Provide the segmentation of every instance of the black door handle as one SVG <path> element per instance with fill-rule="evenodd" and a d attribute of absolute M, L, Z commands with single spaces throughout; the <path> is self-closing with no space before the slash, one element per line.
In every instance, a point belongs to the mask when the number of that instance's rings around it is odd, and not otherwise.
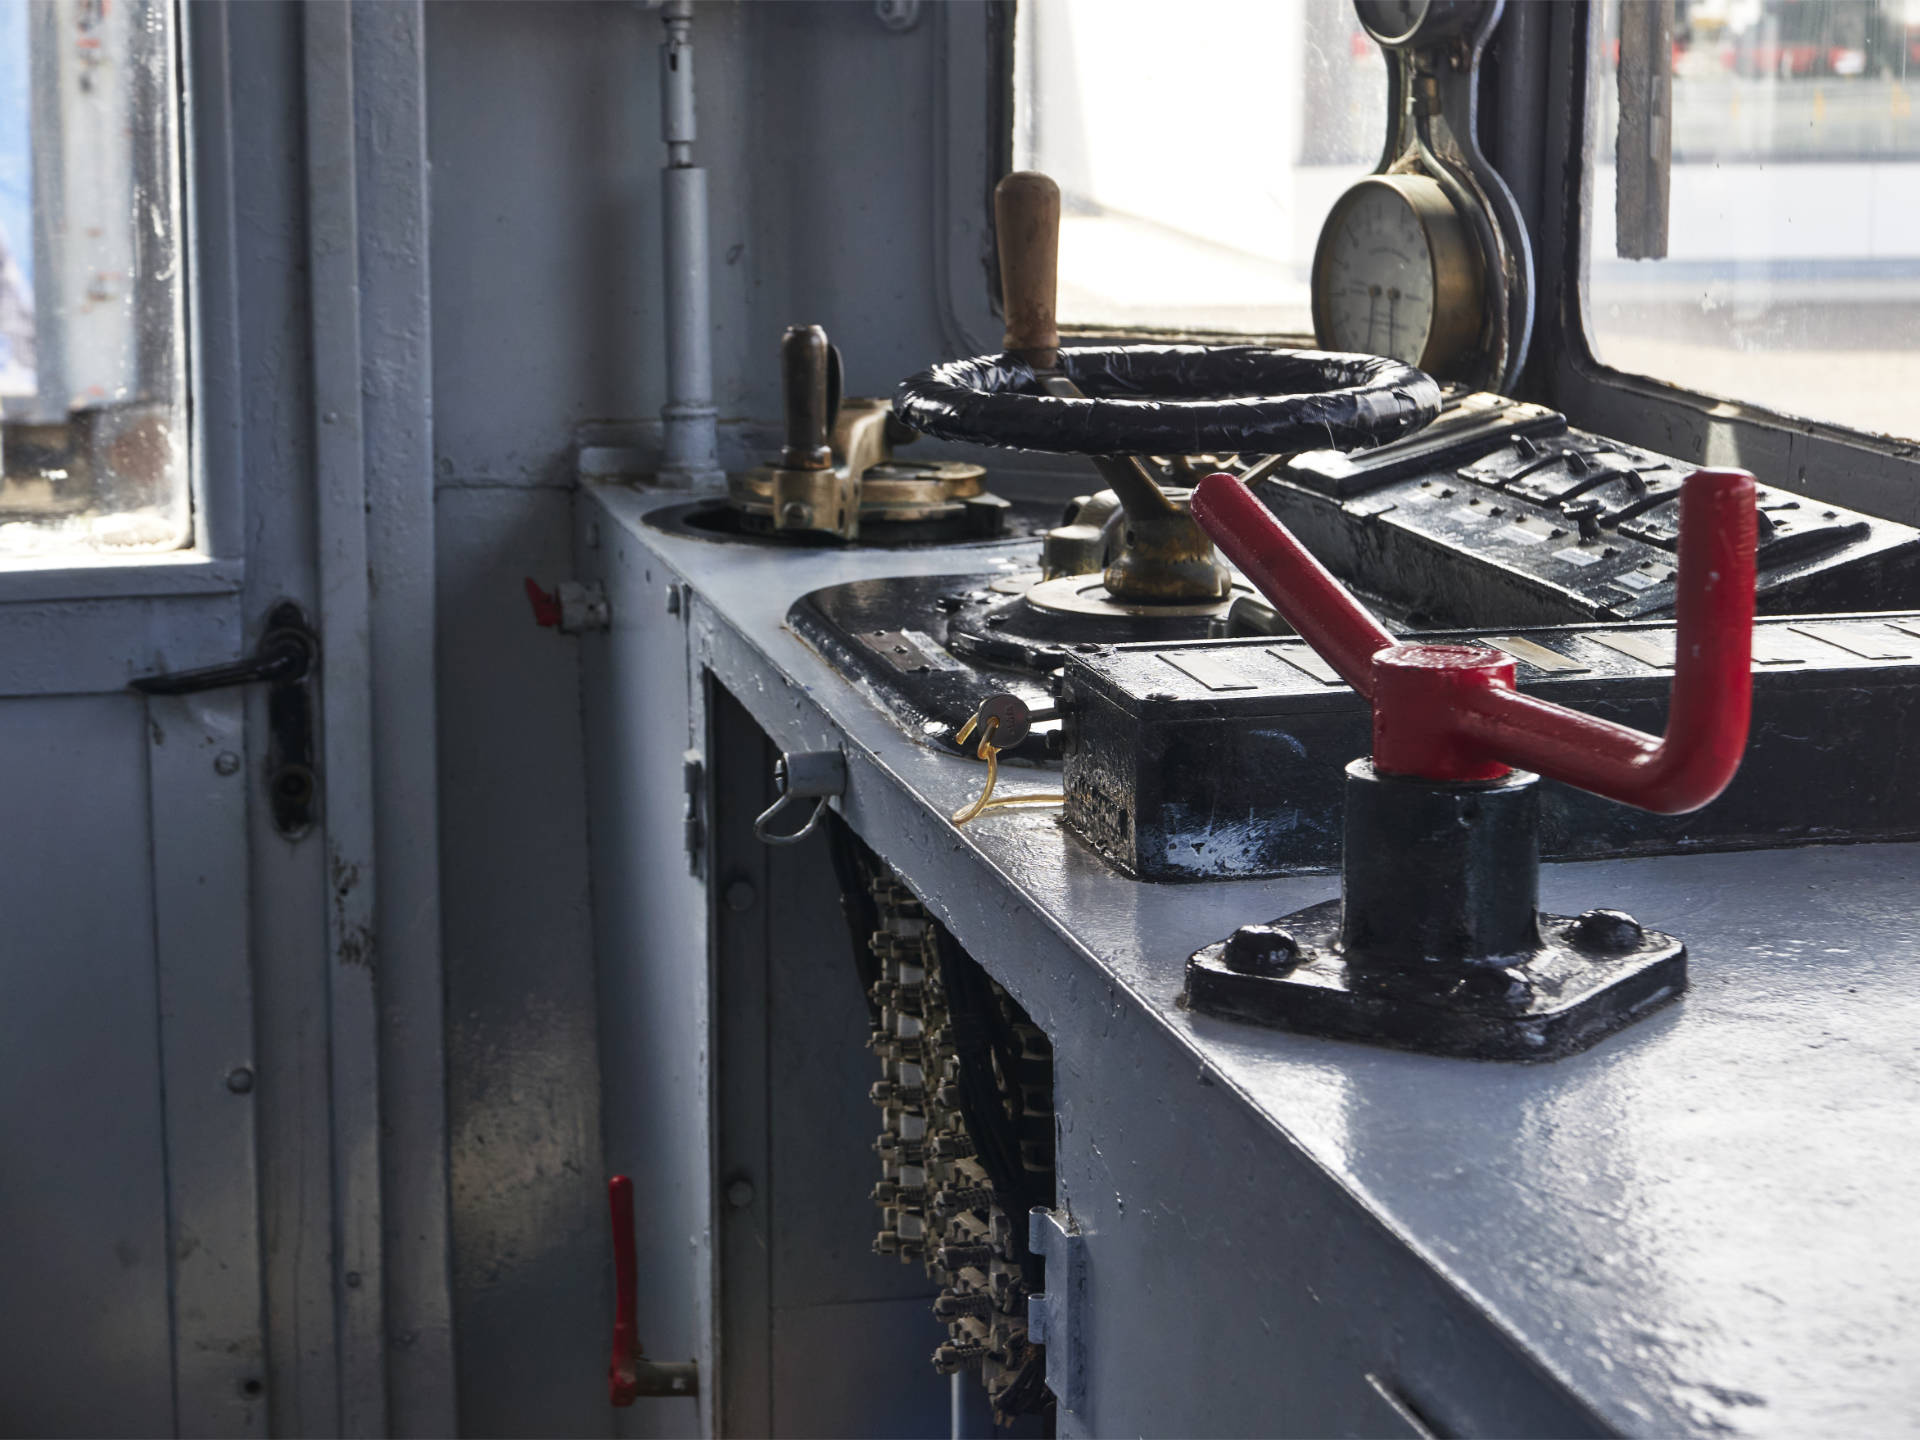
<path fill-rule="evenodd" d="M 298 682 L 306 677 L 318 656 L 318 642 L 297 605 L 285 601 L 275 607 L 253 656 L 236 661 L 180 672 L 168 672 L 136 678 L 130 682 L 132 689 L 151 695 L 177 695 L 245 684 Z"/>
<path fill-rule="evenodd" d="M 289 839 L 299 838 L 313 825 L 320 788 L 314 752 L 311 694 L 307 682 L 319 664 L 319 640 L 299 605 L 283 600 L 269 613 L 267 626 L 252 657 L 198 669 L 139 677 L 130 682 L 131 688 L 147 695 L 178 695 L 255 683 L 269 684 L 268 709 L 269 746 L 267 793 L 277 831 Z"/>

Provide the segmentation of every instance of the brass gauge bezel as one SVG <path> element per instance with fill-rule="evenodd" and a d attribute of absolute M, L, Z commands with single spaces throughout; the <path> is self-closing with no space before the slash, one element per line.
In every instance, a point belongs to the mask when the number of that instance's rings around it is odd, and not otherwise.
<path fill-rule="evenodd" d="M 1336 254 L 1336 238 L 1351 208 L 1368 190 L 1384 188 L 1412 213 L 1425 238 L 1432 271 L 1434 303 L 1433 318 L 1422 354 L 1411 363 L 1440 379 L 1456 378 L 1462 362 L 1476 354 L 1484 325 L 1485 265 L 1468 225 L 1436 180 L 1424 174 L 1396 173 L 1369 175 L 1344 191 L 1330 211 L 1318 238 L 1311 273 L 1311 308 L 1317 344 L 1328 349 L 1342 348 L 1332 342 L 1326 269 Z"/>

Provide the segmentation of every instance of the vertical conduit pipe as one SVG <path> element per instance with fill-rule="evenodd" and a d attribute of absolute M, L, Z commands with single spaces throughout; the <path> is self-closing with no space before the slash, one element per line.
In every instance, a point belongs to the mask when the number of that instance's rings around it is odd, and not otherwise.
<path fill-rule="evenodd" d="M 717 484 L 724 480 L 717 453 L 717 411 L 713 401 L 709 274 L 708 208 L 705 171 L 693 164 L 692 147 L 696 133 L 691 31 L 693 0 L 666 0 L 661 11 L 666 34 L 662 48 L 662 131 L 668 154 L 662 178 L 668 403 L 663 409 L 664 449 L 658 480 L 671 485 Z"/>

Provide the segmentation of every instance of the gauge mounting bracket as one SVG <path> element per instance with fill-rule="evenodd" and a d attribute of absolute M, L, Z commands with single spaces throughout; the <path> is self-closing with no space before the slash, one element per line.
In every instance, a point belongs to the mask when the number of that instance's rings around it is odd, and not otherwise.
<path fill-rule="evenodd" d="M 1530 237 L 1510 189 L 1480 148 L 1476 132 L 1479 73 L 1484 49 L 1504 13 L 1507 0 L 1355 0 L 1355 12 L 1368 34 L 1381 48 L 1388 68 L 1387 134 L 1374 177 L 1424 176 L 1436 183 L 1472 238 L 1482 269 L 1480 333 L 1459 361 L 1459 372 L 1437 377 L 1477 388 L 1510 393 L 1527 358 L 1533 321 L 1535 285 Z M 1320 267 L 1316 262 L 1316 325 L 1321 324 Z M 1331 335 L 1322 335 L 1321 343 L 1335 349 Z M 1343 214 L 1338 203 L 1328 224 Z"/>

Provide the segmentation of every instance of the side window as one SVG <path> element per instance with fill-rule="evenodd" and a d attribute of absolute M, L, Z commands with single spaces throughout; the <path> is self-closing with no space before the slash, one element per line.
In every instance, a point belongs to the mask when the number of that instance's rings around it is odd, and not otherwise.
<path fill-rule="evenodd" d="M 1920 102 L 1920 4 L 1913 0 L 1678 0 L 1663 7 L 1638 0 L 1606 0 L 1594 7 L 1590 45 L 1585 284 L 1587 335 L 1596 359 L 1610 367 L 1790 414 L 1898 437 L 1920 438 Z"/>
<path fill-rule="evenodd" d="M 168 0 L 0 0 L 0 474 L 0 564 L 62 564 L 177 549 L 192 542 L 189 490 L 176 13 Z"/>
<path fill-rule="evenodd" d="M 1347 0 L 1219 0 L 1171 9 L 1160 0 L 1021 0 L 1015 27 L 1014 166 L 1048 172 L 1063 190 L 1058 320 L 1077 327 L 1311 335 L 1309 274 L 1318 231 L 1335 198 L 1377 161 L 1384 139 L 1386 68 Z"/>

